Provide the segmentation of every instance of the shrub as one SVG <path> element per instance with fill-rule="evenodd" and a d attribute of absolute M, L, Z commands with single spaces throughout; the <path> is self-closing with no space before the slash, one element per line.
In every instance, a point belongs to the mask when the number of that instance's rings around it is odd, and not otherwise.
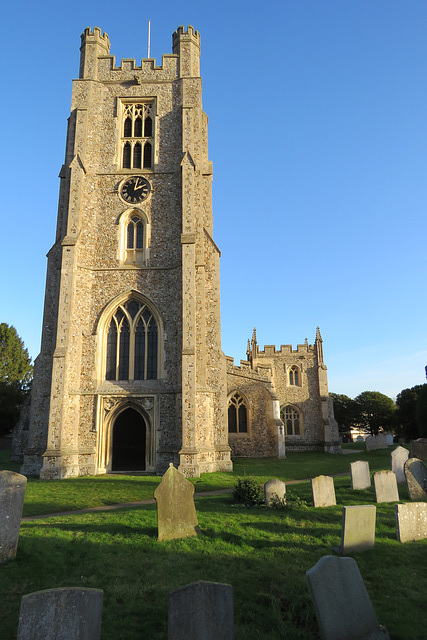
<path fill-rule="evenodd" d="M 258 483 L 256 479 L 252 477 L 246 477 L 244 478 L 238 478 L 237 483 L 234 487 L 233 492 L 233 498 L 236 503 L 244 504 L 247 506 L 251 506 L 261 504 L 264 502 L 264 495 L 263 488 Z"/>
<path fill-rule="evenodd" d="M 307 502 L 303 499 L 289 491 L 288 490 L 283 498 L 278 498 L 277 494 L 273 494 L 269 505 L 271 508 L 282 509 L 305 508 L 307 507 Z"/>

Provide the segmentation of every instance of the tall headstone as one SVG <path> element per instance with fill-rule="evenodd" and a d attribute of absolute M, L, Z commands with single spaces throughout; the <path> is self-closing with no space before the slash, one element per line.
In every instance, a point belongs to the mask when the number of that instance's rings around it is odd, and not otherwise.
<path fill-rule="evenodd" d="M 370 451 L 380 449 L 384 449 L 388 448 L 388 445 L 386 436 L 384 433 L 380 433 L 375 436 L 367 436 L 366 441 L 366 451 Z"/>
<path fill-rule="evenodd" d="M 396 505 L 396 533 L 398 541 L 403 542 L 401 543 L 427 538 L 427 503 L 421 502 L 401 504 Z"/>
<path fill-rule="evenodd" d="M 169 593 L 168 608 L 168 640 L 233 640 L 234 634 L 233 593 L 232 585 L 200 581 L 183 587 Z"/>
<path fill-rule="evenodd" d="M 371 482 L 369 464 L 367 461 L 359 461 L 361 460 L 350 463 L 351 481 L 353 490 L 362 490 L 371 487 Z"/>
<path fill-rule="evenodd" d="M 398 484 L 405 484 L 406 480 L 404 470 L 404 465 L 410 455 L 407 449 L 401 446 L 397 446 L 391 453 L 391 470 L 395 473 Z"/>
<path fill-rule="evenodd" d="M 276 498 L 283 500 L 286 494 L 286 483 L 278 479 L 272 479 L 265 483 L 264 487 L 265 501 L 265 506 L 270 506 L 271 502 Z"/>
<path fill-rule="evenodd" d="M 419 438 L 419 439 L 411 441 L 411 457 L 416 457 L 422 460 L 427 460 L 427 438 Z"/>
<path fill-rule="evenodd" d="M 16 555 L 24 500 L 27 481 L 27 478 L 19 473 L 4 470 L 0 472 L 0 563 L 13 559 Z"/>
<path fill-rule="evenodd" d="M 392 502 L 399 502 L 399 496 L 396 476 L 393 471 L 387 470 L 375 472 L 373 477 L 374 481 L 374 486 L 377 503 Z"/>
<path fill-rule="evenodd" d="M 386 629 L 379 624 L 356 561 L 350 557 L 341 558 L 333 556 L 324 556 L 306 574 L 322 638 L 326 640 L 353 640 L 361 638 L 372 640 L 389 640 L 389 635 Z"/>
<path fill-rule="evenodd" d="M 405 462 L 404 468 L 408 489 L 411 500 L 416 500 L 420 499 L 423 500 L 427 499 L 427 469 L 421 460 L 417 458 L 410 458 Z"/>
<path fill-rule="evenodd" d="M 356 505 L 352 506 L 343 506 L 342 524 L 341 545 L 339 552 L 343 555 L 356 552 L 362 552 L 368 550 L 373 549 L 375 541 L 376 508 L 375 505 Z"/>
<path fill-rule="evenodd" d="M 321 475 L 311 479 L 311 487 L 314 507 L 319 507 L 336 506 L 336 500 L 333 477 Z"/>
<path fill-rule="evenodd" d="M 21 602 L 17 640 L 99 640 L 101 633 L 103 591 L 97 589 L 75 588 L 59 588 L 40 591 L 23 596 Z"/>
<path fill-rule="evenodd" d="M 158 524 L 158 541 L 194 536 L 199 532 L 197 516 L 194 503 L 194 486 L 187 480 L 183 474 L 174 467 L 172 462 L 154 493 L 157 504 Z"/>

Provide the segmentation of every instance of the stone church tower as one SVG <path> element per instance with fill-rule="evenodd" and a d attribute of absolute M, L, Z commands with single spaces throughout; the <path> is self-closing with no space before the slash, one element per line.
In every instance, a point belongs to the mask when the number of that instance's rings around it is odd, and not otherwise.
<path fill-rule="evenodd" d="M 128 470 L 162 471 L 173 461 L 187 476 L 197 476 L 202 472 L 232 469 L 227 429 L 226 361 L 221 351 L 219 284 L 219 251 L 213 239 L 211 197 L 212 166 L 207 157 L 207 117 L 202 109 L 199 63 L 200 35 L 190 27 L 180 27 L 173 35 L 173 54 L 163 56 L 161 67 L 152 59 L 144 59 L 139 67 L 129 58 L 116 65 L 107 35 L 98 28 L 86 29 L 82 36 L 79 79 L 74 81 L 64 164 L 61 170 L 56 240 L 49 252 L 41 353 L 36 361 L 27 445 L 24 451 L 23 472 L 50 479 Z"/>

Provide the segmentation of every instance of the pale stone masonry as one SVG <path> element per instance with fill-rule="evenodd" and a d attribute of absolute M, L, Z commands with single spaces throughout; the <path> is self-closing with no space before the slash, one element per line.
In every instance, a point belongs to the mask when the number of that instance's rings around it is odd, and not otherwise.
<path fill-rule="evenodd" d="M 285 457 L 285 438 L 288 449 L 339 451 L 337 427 L 329 398 L 320 332 L 316 336 L 315 344 L 260 351 L 254 335 L 246 363 L 237 368 L 221 351 L 219 250 L 214 240 L 211 191 L 212 165 L 208 158 L 207 117 L 202 108 L 199 32 L 180 26 L 173 35 L 173 50 L 158 67 L 153 59 L 142 59 L 140 66 L 128 58 L 117 65 L 107 35 L 98 28 L 87 28 L 82 35 L 79 79 L 74 80 L 64 165 L 61 170 L 56 240 L 49 252 L 41 352 L 36 362 L 27 430 L 23 419 L 14 434 L 14 456 L 23 456 L 23 473 L 51 479 L 131 470 L 162 474 L 172 462 L 187 476 L 232 469 L 230 454 Z"/>

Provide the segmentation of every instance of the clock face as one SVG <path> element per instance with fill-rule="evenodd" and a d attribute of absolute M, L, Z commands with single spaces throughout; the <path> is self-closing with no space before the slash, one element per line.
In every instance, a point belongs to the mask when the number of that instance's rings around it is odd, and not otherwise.
<path fill-rule="evenodd" d="M 122 185 L 120 189 L 120 194 L 123 199 L 128 203 L 136 203 L 141 202 L 147 198 L 151 190 L 151 186 L 149 182 L 145 178 L 141 177 L 132 177 L 125 181 Z"/>

